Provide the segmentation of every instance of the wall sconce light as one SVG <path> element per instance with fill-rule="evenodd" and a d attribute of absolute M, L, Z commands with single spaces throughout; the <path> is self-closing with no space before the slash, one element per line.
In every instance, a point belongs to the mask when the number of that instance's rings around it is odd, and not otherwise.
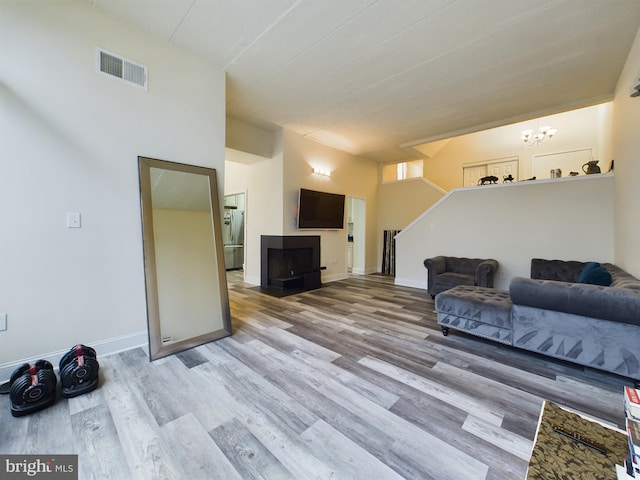
<path fill-rule="evenodd" d="M 330 177 L 331 173 L 329 170 L 324 169 L 316 167 L 313 167 L 313 173 L 325 176 Z"/>

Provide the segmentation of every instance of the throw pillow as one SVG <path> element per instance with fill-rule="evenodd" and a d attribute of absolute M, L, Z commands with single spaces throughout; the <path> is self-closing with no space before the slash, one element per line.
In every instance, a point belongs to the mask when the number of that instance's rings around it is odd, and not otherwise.
<path fill-rule="evenodd" d="M 603 266 L 597 265 L 589 270 L 585 276 L 582 282 L 577 283 L 583 283 L 603 286 L 607 286 L 611 285 L 612 281 L 611 275 Z"/>
<path fill-rule="evenodd" d="M 590 262 L 586 264 L 586 265 L 578 277 L 579 278 L 575 281 L 578 283 L 589 283 L 585 281 L 587 277 L 593 269 L 594 269 L 601 266 L 600 263 L 596 262 Z"/>

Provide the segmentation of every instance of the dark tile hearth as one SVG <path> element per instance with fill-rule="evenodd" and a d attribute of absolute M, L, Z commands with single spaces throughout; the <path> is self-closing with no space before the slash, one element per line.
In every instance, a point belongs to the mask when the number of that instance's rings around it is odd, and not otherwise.
<path fill-rule="evenodd" d="M 282 298 L 301 293 L 307 292 L 309 289 L 303 287 L 299 288 L 280 288 L 270 287 L 257 286 L 249 288 L 250 290 L 272 296 L 278 298 Z"/>

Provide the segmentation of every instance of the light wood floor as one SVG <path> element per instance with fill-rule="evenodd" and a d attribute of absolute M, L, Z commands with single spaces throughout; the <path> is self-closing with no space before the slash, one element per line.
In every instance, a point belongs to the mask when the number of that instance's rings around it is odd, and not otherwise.
<path fill-rule="evenodd" d="M 72 399 L 59 399 L 52 408 L 17 419 L 10 415 L 8 396 L 0 397 L 0 453 L 79 454 L 80 479 L 363 479 L 524 479 L 542 400 L 547 399 L 618 425 L 623 421 L 622 394 L 624 379 L 559 362 L 455 332 L 444 338 L 435 322 L 434 303 L 424 290 L 394 286 L 392 278 L 379 275 L 358 276 L 325 285 L 319 290 L 278 299 L 250 290 L 235 271 L 229 277 L 234 336 L 151 363 L 142 348 L 101 358 L 101 385 L 95 392 Z"/>

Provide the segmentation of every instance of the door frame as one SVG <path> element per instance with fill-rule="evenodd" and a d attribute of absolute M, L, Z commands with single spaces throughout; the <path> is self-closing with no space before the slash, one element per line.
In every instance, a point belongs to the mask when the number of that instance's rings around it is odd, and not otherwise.
<path fill-rule="evenodd" d="M 351 273 L 365 275 L 366 255 L 366 198 L 351 195 L 347 195 L 347 229 L 345 233 L 345 239 L 348 243 L 349 225 L 349 220 L 352 220 L 353 226 L 353 264 Z M 345 243 L 345 264 L 348 272 L 347 248 Z M 357 208 L 354 206 L 357 202 Z"/>

